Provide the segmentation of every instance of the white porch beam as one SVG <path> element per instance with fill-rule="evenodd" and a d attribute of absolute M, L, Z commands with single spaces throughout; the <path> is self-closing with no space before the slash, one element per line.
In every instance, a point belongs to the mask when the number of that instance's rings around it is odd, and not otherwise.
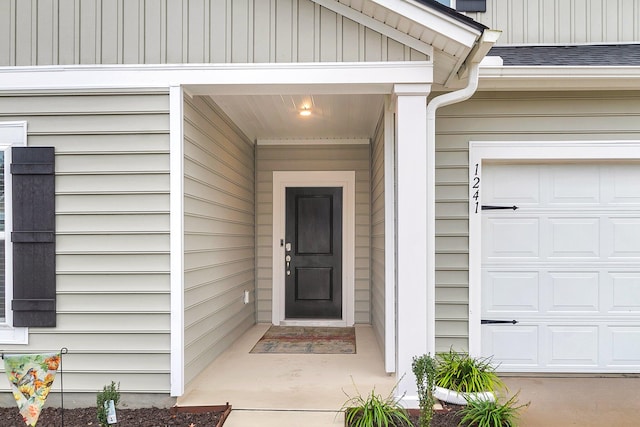
<path fill-rule="evenodd" d="M 401 380 L 397 391 L 400 395 L 404 394 L 404 402 L 410 407 L 417 407 L 417 393 L 415 379 L 411 369 L 412 357 L 427 353 L 427 271 L 434 266 L 427 266 L 427 233 L 434 230 L 427 230 L 427 117 L 426 113 L 427 97 L 432 87 L 426 85 L 396 85 L 393 92 L 396 97 L 397 190 L 397 356 L 397 375 Z"/>
<path fill-rule="evenodd" d="M 431 82 L 433 78 L 433 63 L 428 61 L 408 62 L 315 63 L 256 64 L 140 65 L 60 66 L 0 67 L 0 91 L 47 90 L 120 89 L 129 88 L 139 90 L 165 88 L 175 85 L 182 85 L 191 96 L 198 95 L 281 94 L 335 93 L 346 94 L 390 94 L 395 83 L 418 83 Z"/>

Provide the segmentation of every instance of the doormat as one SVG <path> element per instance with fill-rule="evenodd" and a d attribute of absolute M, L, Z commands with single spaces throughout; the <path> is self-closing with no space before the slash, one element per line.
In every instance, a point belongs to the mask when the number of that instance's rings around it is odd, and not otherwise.
<path fill-rule="evenodd" d="M 264 335 L 253 348 L 250 353 L 308 354 L 356 354 L 355 327 L 310 327 L 288 326 L 271 326 Z"/>

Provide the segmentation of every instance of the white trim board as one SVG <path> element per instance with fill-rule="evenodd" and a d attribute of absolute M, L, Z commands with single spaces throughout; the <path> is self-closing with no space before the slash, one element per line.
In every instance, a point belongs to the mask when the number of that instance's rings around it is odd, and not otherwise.
<path fill-rule="evenodd" d="M 11 147 L 16 146 L 27 146 L 27 121 L 7 121 L 5 122 L 0 122 L 0 144 L 5 152 L 4 161 L 4 165 L 5 177 L 4 181 L 5 191 L 5 226 L 4 233 L 5 257 L 4 261 L 5 287 L 5 321 L 0 324 L 0 344 L 29 344 L 29 335 L 28 328 L 24 327 L 13 327 L 13 312 L 11 307 L 13 296 L 13 248 L 10 236 L 13 225 L 12 205 L 11 202 L 12 183 L 11 166 Z"/>
<path fill-rule="evenodd" d="M 355 171 L 273 171 L 273 215 L 272 297 L 272 324 L 277 325 L 352 326 L 355 322 Z M 280 241 L 285 235 L 285 193 L 287 187 L 343 187 L 343 265 L 342 288 L 343 296 L 342 319 L 333 321 L 295 320 L 286 320 L 284 303 L 285 299 L 284 274 L 284 247 L 280 245 Z"/>
<path fill-rule="evenodd" d="M 171 315 L 171 354 L 170 358 L 171 368 L 171 396 L 180 396 L 184 394 L 184 262 L 184 191 L 183 184 L 184 173 L 183 124 L 184 120 L 183 111 L 183 89 L 178 86 L 171 86 L 170 91 L 170 228 L 170 257 Z"/>
<path fill-rule="evenodd" d="M 627 141 L 618 140 L 606 141 L 510 141 L 488 142 L 471 141 L 469 145 L 469 275 L 469 353 L 473 356 L 481 356 L 481 241 L 481 213 L 475 214 L 474 181 L 479 183 L 480 196 L 478 201 L 481 206 L 482 190 L 482 167 L 484 162 L 497 161 L 501 162 L 516 161 L 534 161 L 538 162 L 569 161 L 626 160 L 640 159 L 640 140 Z"/>

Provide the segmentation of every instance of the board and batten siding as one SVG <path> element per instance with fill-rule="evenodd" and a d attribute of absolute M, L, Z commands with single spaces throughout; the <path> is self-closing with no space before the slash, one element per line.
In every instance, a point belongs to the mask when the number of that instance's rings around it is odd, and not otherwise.
<path fill-rule="evenodd" d="M 485 13 L 466 13 L 473 19 L 489 27 L 503 32 L 498 41 L 497 45 L 522 44 L 557 44 L 636 42 L 640 41 L 640 0 L 487 0 L 487 9 Z"/>
<path fill-rule="evenodd" d="M 385 133 L 384 120 L 382 115 L 373 137 L 371 145 L 371 263 L 371 320 L 372 328 L 381 348 L 385 348 L 385 257 L 385 176 L 384 139 Z"/>
<path fill-rule="evenodd" d="M 443 108 L 438 111 L 436 139 L 436 351 L 463 350 L 468 349 L 468 265 L 469 261 L 468 220 L 468 141 L 537 141 L 606 140 L 640 140 L 640 92 L 598 92 L 519 93 L 515 92 L 478 93 L 468 101 Z"/>
<path fill-rule="evenodd" d="M 0 66 L 92 64 L 248 63 L 303 62 L 339 62 L 425 60 L 425 55 L 308 0 L 60 0 L 1 0 L 0 5 Z"/>
<path fill-rule="evenodd" d="M 254 147 L 208 97 L 185 97 L 184 108 L 184 231 L 185 383 L 189 383 L 236 339 L 255 323 L 255 239 Z M 243 304 L 244 291 L 249 291 L 251 303 Z"/>
<path fill-rule="evenodd" d="M 370 323 L 370 162 L 370 148 L 368 144 L 354 145 L 328 145 L 258 145 L 256 149 L 257 190 L 257 249 L 257 322 L 272 323 L 272 259 L 273 231 L 272 227 L 273 215 L 273 171 L 355 171 L 355 284 L 355 323 Z"/>
<path fill-rule="evenodd" d="M 112 381 L 120 382 L 121 390 L 127 393 L 157 393 L 168 396 L 170 389 L 169 166 L 169 91 L 113 93 L 96 91 L 88 92 L 0 94 L 0 121 L 27 120 L 27 146 L 55 146 L 56 164 L 55 176 L 57 307 L 57 326 L 53 328 L 29 328 L 29 345 L 3 345 L 3 351 L 22 353 L 54 351 L 66 346 L 70 351 L 64 358 L 64 392 L 94 393 Z M 8 382 L 0 384 L 0 390 L 8 391 Z M 54 383 L 54 390 L 59 390 L 59 384 Z"/>

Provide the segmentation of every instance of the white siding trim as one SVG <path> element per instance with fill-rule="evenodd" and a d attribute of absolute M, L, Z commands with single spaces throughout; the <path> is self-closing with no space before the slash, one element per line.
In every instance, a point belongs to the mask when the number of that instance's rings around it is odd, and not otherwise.
<path fill-rule="evenodd" d="M 568 160 L 621 160 L 640 159 L 640 141 L 615 141 L 528 141 L 524 142 L 516 141 L 483 142 L 471 141 L 469 147 L 469 239 L 469 353 L 473 356 L 480 356 L 481 352 L 481 241 L 481 211 L 475 212 L 475 206 L 473 182 L 476 176 L 480 179 L 479 183 L 480 196 L 478 201 L 481 206 L 482 192 L 482 163 L 491 160 L 535 160 L 539 161 Z M 478 164 L 477 176 L 474 167 Z"/>
<path fill-rule="evenodd" d="M 288 172 L 274 171 L 273 176 L 273 241 L 272 274 L 273 279 L 272 292 L 273 303 L 272 310 L 272 324 L 277 325 L 284 324 L 291 325 L 352 326 L 355 321 L 355 171 L 294 171 Z M 285 231 L 285 197 L 286 187 L 343 187 L 343 296 L 342 319 L 338 321 L 297 321 L 285 320 L 284 302 L 285 298 L 283 260 L 285 255 L 284 248 L 280 246 L 280 239 L 284 239 Z"/>
<path fill-rule="evenodd" d="M 184 167 L 183 144 L 183 89 L 179 86 L 170 86 L 170 93 L 170 230 L 170 260 L 171 294 L 171 396 L 181 396 L 184 392 L 184 270 L 184 198 L 183 177 Z"/>
<path fill-rule="evenodd" d="M 11 202 L 12 176 L 10 172 L 11 158 L 11 146 L 27 146 L 27 121 L 13 121 L 11 122 L 0 122 L 0 144 L 7 147 L 4 158 L 5 182 L 5 278 L 5 323 L 0 324 L 0 344 L 28 344 L 29 335 L 28 328 L 22 327 L 13 327 L 13 315 L 11 304 L 13 293 L 13 258 L 12 260 L 13 249 L 11 240 L 12 220 L 12 207 Z"/>
<path fill-rule="evenodd" d="M 384 122 L 384 165 L 385 217 L 385 308 L 385 372 L 390 373 L 395 372 L 396 368 L 396 266 L 396 218 L 395 211 L 396 207 L 395 198 L 395 125 L 394 114 L 395 106 L 390 96 L 385 99 Z"/>

